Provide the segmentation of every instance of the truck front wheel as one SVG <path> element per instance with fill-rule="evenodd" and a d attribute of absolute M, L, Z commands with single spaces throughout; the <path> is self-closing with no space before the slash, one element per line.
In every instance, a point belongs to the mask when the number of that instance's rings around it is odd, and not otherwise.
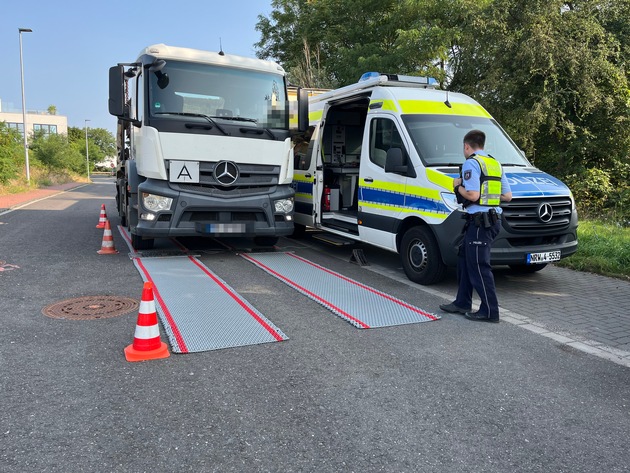
<path fill-rule="evenodd" d="M 421 226 L 416 226 L 407 230 L 404 234 L 401 243 L 400 251 L 402 266 L 408 278 L 412 281 L 422 285 L 428 285 L 437 283 L 443 280 L 446 276 L 447 268 L 441 258 L 440 251 L 434 236 L 429 228 Z"/>
<path fill-rule="evenodd" d="M 144 239 L 140 236 L 133 233 L 131 233 L 132 246 L 136 250 L 149 250 L 153 248 L 154 244 L 154 239 Z"/>
<path fill-rule="evenodd" d="M 255 237 L 254 238 L 254 243 L 259 246 L 270 247 L 276 245 L 279 239 L 278 237 L 268 236 L 257 236 Z"/>

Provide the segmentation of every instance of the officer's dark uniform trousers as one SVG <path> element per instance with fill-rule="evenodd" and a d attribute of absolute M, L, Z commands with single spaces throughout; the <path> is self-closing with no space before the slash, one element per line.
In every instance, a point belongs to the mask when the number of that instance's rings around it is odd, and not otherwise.
<path fill-rule="evenodd" d="M 488 228 L 484 228 L 483 221 L 478 226 L 470 214 L 459 254 L 457 271 L 459 286 L 457 296 L 454 304 L 459 307 L 467 308 L 472 306 L 472 292 L 474 287 L 481 300 L 479 311 L 480 315 L 486 315 L 491 319 L 499 319 L 499 311 L 494 278 L 491 270 L 490 255 L 492 243 L 500 231 L 501 219 Z"/>

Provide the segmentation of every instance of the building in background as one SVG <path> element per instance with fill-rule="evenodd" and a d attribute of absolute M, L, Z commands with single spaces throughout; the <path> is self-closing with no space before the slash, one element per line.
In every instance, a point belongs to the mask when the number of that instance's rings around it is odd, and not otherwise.
<path fill-rule="evenodd" d="M 51 114 L 47 111 L 39 111 L 27 110 L 26 117 L 27 131 L 28 137 L 35 132 L 42 132 L 45 134 L 62 134 L 67 135 L 68 129 L 68 124 L 67 117 L 62 115 Z M 24 131 L 22 109 L 16 109 L 4 106 L 0 99 L 0 122 L 5 122 L 11 128 L 16 128 L 22 135 Z"/>

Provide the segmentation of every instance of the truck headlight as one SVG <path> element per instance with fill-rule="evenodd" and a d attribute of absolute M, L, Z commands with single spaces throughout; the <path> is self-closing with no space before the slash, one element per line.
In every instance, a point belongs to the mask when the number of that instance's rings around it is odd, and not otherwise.
<path fill-rule="evenodd" d="M 287 199 L 283 199 L 277 200 L 274 202 L 275 212 L 288 214 L 292 212 L 293 212 L 294 206 L 293 198 L 289 198 Z"/>
<path fill-rule="evenodd" d="M 170 210 L 173 200 L 174 199 L 158 195 L 147 193 L 142 193 L 142 199 L 143 207 L 148 210 L 152 212 L 156 212 L 164 210 Z"/>

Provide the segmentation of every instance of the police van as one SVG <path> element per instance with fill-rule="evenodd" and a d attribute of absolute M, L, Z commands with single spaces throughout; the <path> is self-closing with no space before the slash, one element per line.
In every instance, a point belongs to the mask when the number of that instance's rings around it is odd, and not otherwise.
<path fill-rule="evenodd" d="M 331 243 L 362 242 L 398 253 L 407 278 L 422 285 L 437 283 L 445 277 L 447 266 L 456 266 L 458 246 L 464 222 L 461 207 L 456 200 L 452 184 L 463 161 L 463 137 L 471 129 L 480 129 L 486 134 L 485 150 L 501 163 L 511 185 L 513 200 L 503 204 L 502 229 L 493 246 L 491 258 L 494 265 L 507 265 L 520 272 L 534 272 L 577 251 L 577 211 L 571 192 L 561 181 L 534 167 L 499 125 L 481 105 L 468 96 L 436 89 L 434 79 L 369 72 L 354 84 L 309 98 L 309 133 L 300 140 L 309 142 L 294 155 L 295 233 L 300 234 L 307 226 L 325 231 L 316 233 Z"/>

